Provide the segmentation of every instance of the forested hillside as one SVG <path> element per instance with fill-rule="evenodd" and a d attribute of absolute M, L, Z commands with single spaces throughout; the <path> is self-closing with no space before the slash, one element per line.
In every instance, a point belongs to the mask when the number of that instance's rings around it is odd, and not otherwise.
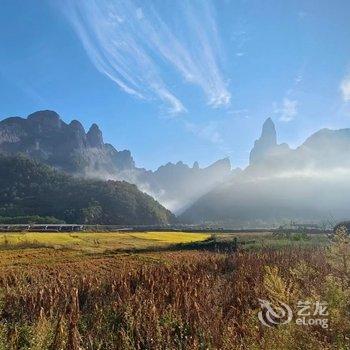
<path fill-rule="evenodd" d="M 47 166 L 23 157 L 10 157 L 0 156 L 0 217 L 12 217 L 32 215 L 49 216 L 70 223 L 101 224 L 165 224 L 171 222 L 174 218 L 170 211 L 161 206 L 158 202 L 148 195 L 138 190 L 136 186 L 123 181 L 106 181 L 79 179 L 59 172 Z"/>

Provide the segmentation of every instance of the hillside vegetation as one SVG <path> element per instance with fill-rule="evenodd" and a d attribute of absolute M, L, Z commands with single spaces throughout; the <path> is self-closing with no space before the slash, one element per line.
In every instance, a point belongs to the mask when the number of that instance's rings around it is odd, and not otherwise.
<path fill-rule="evenodd" d="M 123 181 L 107 181 L 79 179 L 59 172 L 47 166 L 23 157 L 10 157 L 0 156 L 0 217 L 7 217 L 30 216 L 35 215 L 52 217 L 70 223 L 101 224 L 167 224 L 174 220 L 174 216 L 150 196 L 138 190 L 136 186 Z"/>

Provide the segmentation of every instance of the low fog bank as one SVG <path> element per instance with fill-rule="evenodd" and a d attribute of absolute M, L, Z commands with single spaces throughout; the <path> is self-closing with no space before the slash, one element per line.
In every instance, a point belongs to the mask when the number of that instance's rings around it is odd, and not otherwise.
<path fill-rule="evenodd" d="M 331 220 L 336 221 L 350 218 L 350 129 L 335 130 L 323 129 L 310 136 L 305 142 L 295 149 L 291 149 L 286 143 L 278 144 L 275 126 L 271 119 L 267 119 L 263 126 L 260 138 L 256 140 L 250 154 L 250 165 L 244 170 L 231 170 L 231 165 L 228 159 L 219 160 L 207 168 L 202 168 L 196 163 L 191 167 L 181 162 L 175 164 L 169 163 L 160 167 L 155 171 L 148 171 L 134 166 L 111 174 L 107 172 L 97 172 L 93 161 L 89 162 L 94 166 L 86 169 L 86 176 L 126 181 L 137 185 L 140 190 L 150 195 L 186 222 L 197 223 L 228 223 L 240 226 L 268 226 L 281 224 L 292 220 L 298 222 L 318 223 Z"/>
<path fill-rule="evenodd" d="M 222 159 L 205 168 L 200 168 L 197 162 L 191 167 L 181 162 L 175 164 L 169 163 L 160 167 L 155 171 L 151 171 L 136 167 L 119 171 L 110 172 L 103 170 L 97 170 L 94 165 L 84 168 L 84 173 L 76 175 L 90 178 L 95 178 L 107 180 L 112 180 L 125 181 L 136 185 L 140 191 L 147 193 L 158 201 L 166 208 L 178 215 L 180 214 L 202 196 L 233 177 L 239 170 L 231 170 L 231 165 L 228 159 Z"/>
<path fill-rule="evenodd" d="M 267 176 L 265 174 L 252 176 L 245 174 L 236 177 L 231 181 L 204 196 L 183 214 L 182 219 L 188 222 L 204 222 L 229 223 L 240 226 L 259 226 L 259 227 L 282 224 L 292 220 L 301 223 L 323 223 L 332 220 L 350 219 L 350 168 L 339 168 L 326 171 L 309 168 L 302 171 L 282 172 Z"/>
<path fill-rule="evenodd" d="M 256 140 L 250 154 L 249 166 L 233 179 L 218 187 L 201 198 L 182 214 L 182 219 L 187 222 L 196 223 L 214 223 L 233 226 L 260 227 L 283 224 L 292 220 L 301 223 L 323 223 L 327 221 L 337 221 L 350 218 L 350 129 L 342 129 L 338 130 L 322 129 L 310 136 L 305 142 L 295 149 L 291 149 L 286 143 L 278 144 L 275 126 L 272 120 L 268 118 L 263 125 L 260 138 Z"/>

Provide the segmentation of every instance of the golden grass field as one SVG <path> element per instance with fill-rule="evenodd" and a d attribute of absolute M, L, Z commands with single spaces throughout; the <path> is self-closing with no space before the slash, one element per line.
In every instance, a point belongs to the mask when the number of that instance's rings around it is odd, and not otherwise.
<path fill-rule="evenodd" d="M 344 235 L 333 241 L 325 235 L 277 235 L 266 233 L 217 234 L 215 238 L 206 233 L 173 232 L 37 233 L 21 233 L 0 234 L 0 350 L 66 350 L 123 349 L 243 350 L 294 350 L 305 349 L 316 350 L 349 349 L 350 320 L 348 311 L 350 306 L 350 238 Z M 297 311 L 298 300 L 327 302 L 330 327 L 312 326 L 300 326 L 292 322 L 271 328 L 262 326 L 257 318 L 260 298 L 275 301 L 283 301 Z M 198 248 L 210 242 L 231 242 L 238 238 L 237 251 L 202 250 Z M 188 246 L 182 245 L 172 248 L 175 244 L 197 242 Z"/>
<path fill-rule="evenodd" d="M 210 234 L 200 233 L 178 232 L 72 232 L 68 233 L 62 232 L 33 232 L 13 233 L 9 232 L 0 234 L 0 247 L 7 248 L 5 247 L 17 248 L 15 247 L 38 246 L 56 248 L 67 248 L 79 250 L 98 251 L 121 249 L 136 249 L 148 247 L 154 247 L 163 246 L 171 244 L 186 243 L 202 241 L 210 237 Z"/>

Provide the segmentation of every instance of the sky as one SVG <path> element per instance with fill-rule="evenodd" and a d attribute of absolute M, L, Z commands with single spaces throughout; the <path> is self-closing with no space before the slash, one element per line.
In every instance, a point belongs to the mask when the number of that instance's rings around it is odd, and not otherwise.
<path fill-rule="evenodd" d="M 221 158 L 230 157 L 233 168 L 247 166 L 250 151 L 265 119 L 271 117 L 276 125 L 279 142 L 286 142 L 292 147 L 297 147 L 312 133 L 322 128 L 350 128 L 350 2 L 346 0 L 153 0 L 146 1 L 93 0 L 0 0 L 0 119 L 12 116 L 26 116 L 35 111 L 45 109 L 55 110 L 67 122 L 78 118 L 87 130 L 92 123 L 98 123 L 105 139 L 119 150 L 127 149 L 131 151 L 138 166 L 153 169 L 168 162 L 182 161 L 190 165 L 197 160 L 202 168 Z"/>

